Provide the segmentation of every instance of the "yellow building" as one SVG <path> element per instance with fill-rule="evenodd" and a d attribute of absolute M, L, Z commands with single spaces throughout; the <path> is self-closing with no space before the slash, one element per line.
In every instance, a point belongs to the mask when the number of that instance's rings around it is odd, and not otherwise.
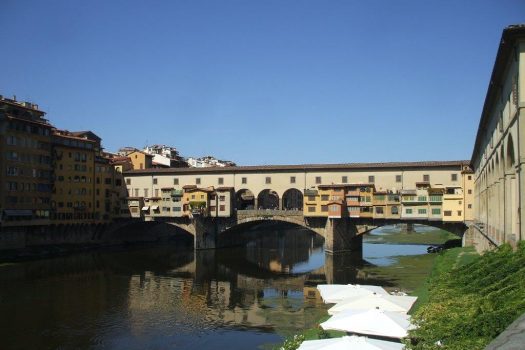
<path fill-rule="evenodd" d="M 94 175 L 96 154 L 100 152 L 100 139 L 94 133 L 78 133 L 55 129 L 52 136 L 53 160 L 55 170 L 53 191 L 51 201 L 52 207 L 51 220 L 56 223 L 89 223 L 95 218 L 95 182 Z"/>
<path fill-rule="evenodd" d="M 116 194 L 114 191 L 114 167 L 110 164 L 110 160 L 102 156 L 95 156 L 95 220 L 98 222 L 109 222 L 112 218 L 113 206 L 116 201 Z"/>
<path fill-rule="evenodd" d="M 332 184 L 334 185 L 321 185 L 317 186 L 317 190 L 311 189 L 305 191 L 305 198 L 303 206 L 303 211 L 305 216 L 316 217 L 341 217 L 347 185 Z"/>
<path fill-rule="evenodd" d="M 443 222 L 460 222 L 464 220 L 464 195 L 463 189 L 459 186 L 447 186 L 445 190 L 443 197 Z"/>
<path fill-rule="evenodd" d="M 112 215 L 113 219 L 126 219 L 132 217 L 130 211 L 130 207 L 128 201 L 128 193 L 124 177 L 123 172 L 134 169 L 129 157 L 113 156 L 110 157 L 110 163 L 114 169 L 114 190 L 116 194 L 116 198 L 114 204 L 114 211 Z"/>
<path fill-rule="evenodd" d="M 465 167 L 462 173 L 462 183 L 464 198 L 464 222 L 474 222 L 474 209 L 475 193 L 474 195 L 475 188 L 474 173 L 471 168 Z"/>
<path fill-rule="evenodd" d="M 129 159 L 130 158 L 134 170 L 147 169 L 152 168 L 152 165 L 153 155 L 148 154 L 144 152 L 137 150 L 136 150 L 126 155 Z"/>
<path fill-rule="evenodd" d="M 183 187 L 184 193 L 182 198 L 183 208 L 183 216 L 189 216 L 202 215 L 206 216 L 209 214 L 210 200 L 210 195 L 213 191 L 213 188 L 198 188 L 194 185 L 187 185 Z"/>
<path fill-rule="evenodd" d="M 44 117 L 45 113 L 39 110 L 37 105 L 26 102 L 18 102 L 14 99 L 8 99 L 0 96 L 0 169 L 0 182 L 2 190 L 0 190 L 0 226 L 18 226 L 41 225 L 49 224 L 51 205 L 52 176 L 51 153 L 51 132 L 52 126 Z"/>

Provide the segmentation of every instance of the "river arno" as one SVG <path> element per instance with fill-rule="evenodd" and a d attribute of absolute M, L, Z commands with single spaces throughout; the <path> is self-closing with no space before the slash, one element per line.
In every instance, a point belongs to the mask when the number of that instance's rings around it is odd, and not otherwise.
<path fill-rule="evenodd" d="M 0 266 L 0 335 L 3 349 L 243 349 L 272 348 L 286 337 L 316 325 L 317 321 L 325 314 L 326 306 L 316 297 L 315 286 L 320 283 L 387 283 L 371 277 L 367 271 L 376 265 L 384 266 L 396 261 L 392 256 L 425 254 L 426 245 L 365 244 L 362 259 L 347 255 L 325 256 L 321 239 L 304 230 L 279 230 L 274 229 L 252 233 L 256 238 L 243 248 L 196 252 L 171 245 L 107 252 L 87 253 L 65 257 Z M 402 281 L 388 284 L 392 287 L 403 288 Z"/>

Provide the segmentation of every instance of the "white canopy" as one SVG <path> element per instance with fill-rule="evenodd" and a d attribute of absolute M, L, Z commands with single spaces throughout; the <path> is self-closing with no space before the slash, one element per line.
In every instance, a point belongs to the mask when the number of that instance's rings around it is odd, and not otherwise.
<path fill-rule="evenodd" d="M 320 325 L 325 330 L 329 329 L 361 334 L 381 336 L 395 338 L 402 338 L 407 336 L 407 330 L 411 329 L 410 316 L 399 312 L 393 312 L 374 309 L 366 311 L 357 311 L 351 310 L 343 311 L 339 313 Z"/>
<path fill-rule="evenodd" d="M 407 313 L 410 309 L 417 299 L 417 297 L 407 296 L 400 296 L 377 294 L 370 294 L 372 295 L 359 296 L 348 298 L 343 300 L 328 310 L 329 315 L 334 315 L 342 311 L 349 310 L 363 310 L 378 309 L 386 311 L 390 311 Z"/>
<path fill-rule="evenodd" d="M 377 294 L 388 295 L 388 292 L 379 286 L 369 285 L 355 285 L 349 284 L 347 285 L 336 284 L 332 285 L 318 285 L 317 288 L 320 292 L 321 296 L 325 303 L 337 303 L 347 298 L 359 296 L 363 296 L 372 294 L 376 293 Z"/>
<path fill-rule="evenodd" d="M 143 208 L 142 206 L 142 211 L 148 211 L 149 210 L 149 206 L 144 206 Z"/>
<path fill-rule="evenodd" d="M 370 339 L 366 337 L 354 336 L 346 336 L 339 338 L 334 338 L 308 341 L 304 341 L 298 349 L 299 350 L 346 350 L 350 349 L 355 350 L 400 350 L 404 349 L 404 345 L 400 343 L 381 340 L 374 339 Z"/>

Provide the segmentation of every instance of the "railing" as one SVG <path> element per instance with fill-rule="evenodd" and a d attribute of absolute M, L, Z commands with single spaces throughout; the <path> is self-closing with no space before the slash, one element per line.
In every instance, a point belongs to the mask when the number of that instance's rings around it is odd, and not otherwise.
<path fill-rule="evenodd" d="M 492 245 L 495 247 L 499 247 L 498 243 L 493 240 L 490 236 L 485 233 L 484 228 L 484 224 L 482 223 L 476 223 L 478 224 L 473 224 L 472 227 L 473 227 Z"/>
<path fill-rule="evenodd" d="M 301 210 L 289 210 L 267 209 L 261 209 L 259 210 L 237 210 L 237 215 L 246 216 L 303 216 L 303 211 Z"/>

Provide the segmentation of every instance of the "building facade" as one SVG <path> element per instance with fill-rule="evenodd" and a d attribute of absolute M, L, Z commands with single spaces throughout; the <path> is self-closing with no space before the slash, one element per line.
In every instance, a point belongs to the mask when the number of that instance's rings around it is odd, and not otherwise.
<path fill-rule="evenodd" d="M 525 25 L 514 25 L 504 29 L 491 76 L 480 120 L 471 162 L 473 168 L 474 186 L 474 218 L 480 231 L 497 245 L 507 242 L 513 244 L 525 238 L 525 211 L 523 207 L 525 203 L 524 167 L 525 157 L 525 122 L 523 115 L 525 104 Z M 465 187 L 467 192 L 472 188 Z"/>
<path fill-rule="evenodd" d="M 154 169 L 124 172 L 129 195 L 135 198 L 143 198 L 147 201 L 151 194 L 157 197 L 160 190 L 168 194 L 178 190 L 182 195 L 182 216 L 201 215 L 233 216 L 235 210 L 258 209 L 302 210 L 305 217 L 400 219 L 458 221 L 466 221 L 464 207 L 472 204 L 463 191 L 454 194 L 454 198 L 447 198 L 447 203 L 454 212 L 449 218 L 444 214 L 445 192 L 449 187 L 463 189 L 463 186 L 472 186 L 473 179 L 465 176 L 469 167 L 466 161 L 447 162 L 379 163 L 338 165 L 239 167 L 222 168 Z M 223 211 L 217 201 L 218 191 L 223 188 L 228 189 L 232 209 Z"/>
<path fill-rule="evenodd" d="M 39 110 L 37 105 L 26 102 L 20 102 L 0 96 L 0 143 L 1 147 L 0 158 L 0 183 L 3 187 L 0 193 L 0 226 L 24 226 L 49 224 L 51 209 L 52 175 L 51 152 L 51 135 L 52 125 L 44 118 L 45 112 Z"/>

